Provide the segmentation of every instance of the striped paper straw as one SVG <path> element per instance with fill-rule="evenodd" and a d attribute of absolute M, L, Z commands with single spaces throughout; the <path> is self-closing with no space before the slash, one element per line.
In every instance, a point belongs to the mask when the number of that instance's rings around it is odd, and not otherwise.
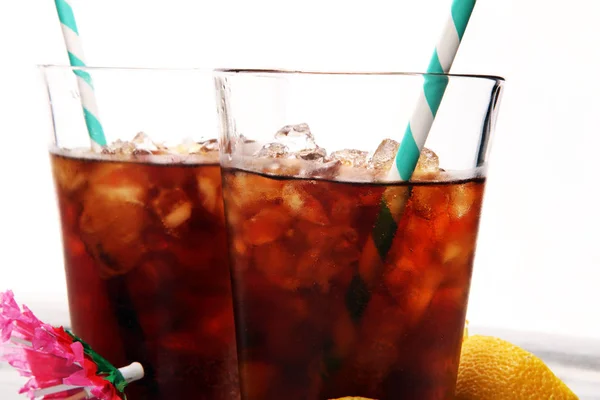
<path fill-rule="evenodd" d="M 388 177 L 396 181 L 401 180 L 408 181 L 411 177 L 440 105 L 448 83 L 448 77 L 443 75 L 426 75 L 424 84 L 414 111 L 401 143 L 393 166 Z M 410 187 L 406 187 L 402 193 L 387 190 L 384 194 L 381 204 L 381 208 L 372 233 L 363 250 L 359 264 L 359 272 L 365 283 L 370 287 L 375 284 L 381 268 L 394 240 L 398 226 L 398 222 L 402 215 L 411 192 Z M 454 0 L 449 17 L 442 35 L 439 40 L 426 73 L 435 74 L 443 74 L 449 72 L 454 60 L 475 6 L 476 0 Z"/>
<path fill-rule="evenodd" d="M 448 76 L 425 75 L 424 84 L 412 116 L 401 143 L 395 159 L 395 167 L 390 170 L 390 178 L 408 181 L 415 169 L 421 152 L 434 121 L 448 84 Z M 437 45 L 427 70 L 427 74 L 447 74 L 450 70 L 465 32 L 476 2 L 476 0 L 454 0 L 444 31 Z"/>
<path fill-rule="evenodd" d="M 77 79 L 82 105 L 84 117 L 93 149 L 97 150 L 106 145 L 106 140 L 103 129 L 98 117 L 98 108 L 94 92 L 92 80 L 90 74 L 81 69 L 74 69 L 73 72 L 77 75 Z M 55 0 L 56 7 L 59 18 L 68 55 L 71 67 L 86 67 L 84 60 L 83 49 L 72 7 L 67 0 Z"/>

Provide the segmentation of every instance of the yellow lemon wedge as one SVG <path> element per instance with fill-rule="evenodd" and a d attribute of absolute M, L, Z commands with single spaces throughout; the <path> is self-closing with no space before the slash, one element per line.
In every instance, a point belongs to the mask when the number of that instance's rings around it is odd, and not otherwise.
<path fill-rule="evenodd" d="M 466 337 L 463 342 L 456 391 L 456 400 L 527 400 L 538 399 L 567 400 L 577 400 L 578 398 L 541 360 L 532 354 L 508 342 L 494 337 L 475 335 Z"/>

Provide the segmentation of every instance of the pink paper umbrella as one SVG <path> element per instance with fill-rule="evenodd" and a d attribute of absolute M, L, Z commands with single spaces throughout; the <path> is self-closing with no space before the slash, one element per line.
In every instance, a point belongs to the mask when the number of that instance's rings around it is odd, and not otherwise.
<path fill-rule="evenodd" d="M 62 399 L 75 400 L 87 398 L 103 400 L 121 400 L 126 386 L 130 383 L 143 377 L 143 367 L 137 362 L 119 370 L 94 351 L 87 343 L 61 327 L 54 327 L 41 321 L 23 304 L 22 310 L 16 302 L 12 290 L 0 294 L 0 361 L 5 361 L 18 370 L 21 375 L 30 378 L 18 393 L 27 394 L 30 399 Z"/>

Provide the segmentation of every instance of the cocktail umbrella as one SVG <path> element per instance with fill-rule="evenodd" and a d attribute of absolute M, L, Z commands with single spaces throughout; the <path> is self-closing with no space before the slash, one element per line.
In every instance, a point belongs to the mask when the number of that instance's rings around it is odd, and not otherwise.
<path fill-rule="evenodd" d="M 39 320 L 27 306 L 19 307 L 11 290 L 0 294 L 0 360 L 5 361 L 18 370 L 21 375 L 29 379 L 18 393 L 27 394 L 30 399 L 63 399 L 74 400 L 81 399 L 120 400 L 124 398 L 124 389 L 129 383 L 142 378 L 144 374 L 142 366 L 137 363 L 118 369 L 97 353 L 84 341 L 62 327 L 54 327 Z"/>

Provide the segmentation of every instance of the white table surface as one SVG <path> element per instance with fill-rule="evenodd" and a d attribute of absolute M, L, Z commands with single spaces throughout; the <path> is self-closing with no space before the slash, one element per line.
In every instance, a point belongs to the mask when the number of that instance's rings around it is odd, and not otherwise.
<path fill-rule="evenodd" d="M 600 400 L 600 340 L 563 337 L 546 334 L 519 332 L 477 327 L 469 327 L 470 334 L 486 334 L 500 337 L 524 348 L 541 357 L 558 376 L 579 396 L 580 400 Z M 10 366 L 0 363 L 0 400 L 25 400 L 25 396 L 17 394 L 20 387 L 25 381 Z"/>

